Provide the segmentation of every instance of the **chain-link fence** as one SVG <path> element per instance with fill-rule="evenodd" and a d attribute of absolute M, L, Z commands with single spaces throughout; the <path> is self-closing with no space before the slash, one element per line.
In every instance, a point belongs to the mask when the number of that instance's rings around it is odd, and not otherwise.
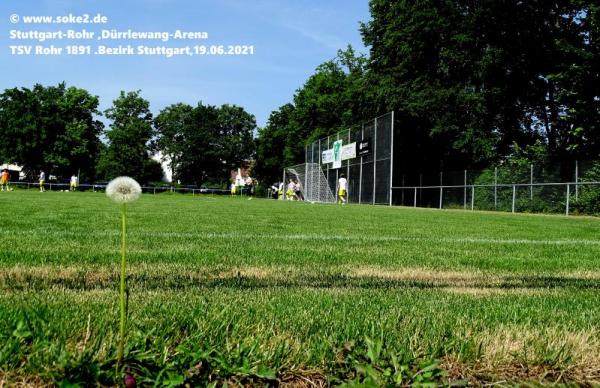
<path fill-rule="evenodd" d="M 231 194 L 230 190 L 210 188 L 192 188 L 169 186 L 142 186 L 142 193 L 150 194 L 171 193 L 190 194 L 194 195 L 201 194 L 215 194 L 224 195 Z M 104 192 L 107 184 L 78 184 L 74 191 Z M 40 190 L 40 184 L 37 182 L 9 182 L 9 188 L 13 188 L 33 190 Z M 73 191 L 69 183 L 47 183 L 42 186 L 45 191 Z"/>
<path fill-rule="evenodd" d="M 394 203 L 398 205 L 420 207 L 468 209 L 516 212 L 599 214 L 600 207 L 600 161 L 574 161 L 543 164 L 523 163 L 510 163 L 481 170 L 446 171 L 436 172 L 402 174 L 393 189 Z"/>
<path fill-rule="evenodd" d="M 343 173 L 347 181 L 347 199 L 349 203 L 370 204 L 382 204 L 391 205 L 391 183 L 393 160 L 393 148 L 394 114 L 391 112 L 372 120 L 355 129 L 349 129 L 316 141 L 306 147 L 305 158 L 306 163 L 314 163 L 319 165 L 322 170 L 330 189 L 333 193 L 337 192 L 339 179 Z M 355 153 L 348 151 L 347 158 L 340 161 L 338 165 L 326 158 L 328 153 L 332 152 L 337 141 L 341 141 L 340 145 L 351 147 L 355 143 Z"/>
<path fill-rule="evenodd" d="M 305 160 L 308 165 L 316 165 L 322 170 L 323 180 L 317 180 L 322 187 L 324 181 L 334 195 L 338 192 L 338 183 L 343 173 L 347 180 L 347 199 L 349 203 L 395 205 L 421 207 L 526 212 L 600 214 L 600 161 L 589 161 L 531 162 L 525 157 L 514 157 L 497 166 L 476 170 L 415 172 L 419 153 L 410 152 L 410 145 L 402 144 L 402 133 L 410 129 L 396 125 L 393 111 L 353 129 L 349 129 L 316 141 L 306 147 Z M 395 135 L 398 141 L 394 145 Z"/>
<path fill-rule="evenodd" d="M 415 186 L 393 187 L 392 190 L 399 193 L 405 202 L 404 206 L 423 207 L 419 203 L 423 197 L 435 200 L 435 206 L 427 206 L 442 209 L 455 209 L 488 210 L 515 212 L 535 212 L 564 213 L 568 215 L 574 212 L 580 214 L 595 214 L 599 213 L 600 182 L 564 183 L 505 184 L 489 185 L 430 186 Z"/>

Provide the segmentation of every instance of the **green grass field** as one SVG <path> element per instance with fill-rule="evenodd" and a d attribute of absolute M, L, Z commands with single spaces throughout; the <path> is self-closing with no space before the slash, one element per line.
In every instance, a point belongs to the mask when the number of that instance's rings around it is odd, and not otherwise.
<path fill-rule="evenodd" d="M 377 386 L 416 383 L 542 382 L 600 383 L 600 219 L 550 216 L 359 206 L 339 206 L 265 200 L 164 194 L 144 196 L 129 208 L 129 252 L 128 256 L 129 314 L 126 366 L 140 384 L 179 385 L 221 384 L 310 386 L 345 383 Z M 0 255 L 0 383 L 46 384 L 61 381 L 113 385 L 118 324 L 119 209 L 101 193 L 0 192 L 2 249 Z"/>

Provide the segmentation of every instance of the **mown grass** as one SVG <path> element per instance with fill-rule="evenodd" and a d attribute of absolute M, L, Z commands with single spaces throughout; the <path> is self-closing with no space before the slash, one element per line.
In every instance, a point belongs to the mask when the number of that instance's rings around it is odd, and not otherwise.
<path fill-rule="evenodd" d="M 600 224 L 596 218 L 526 215 L 362 206 L 336 206 L 247 199 L 164 194 L 144 196 L 129 209 L 129 334 L 126 357 L 128 367 L 141 383 L 205 385 L 209 383 L 308 385 L 359 383 L 377 385 L 419 383 L 518 381 L 600 383 L 600 311 L 597 307 L 600 285 Z M 4 216 L 0 230 L 3 248 L 0 255 L 0 381 L 42 384 L 61 381 L 115 384 L 119 226 L 118 209 L 100 193 L 62 193 L 15 191 L 0 196 Z"/>

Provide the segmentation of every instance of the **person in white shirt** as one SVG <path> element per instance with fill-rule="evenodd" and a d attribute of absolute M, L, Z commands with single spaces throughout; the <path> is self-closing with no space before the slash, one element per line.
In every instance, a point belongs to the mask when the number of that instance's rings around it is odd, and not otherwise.
<path fill-rule="evenodd" d="M 338 180 L 338 203 L 345 204 L 346 204 L 347 200 L 347 178 L 346 180 L 344 173 L 340 174 L 340 178 Z"/>
<path fill-rule="evenodd" d="M 75 191 L 78 185 L 78 179 L 76 175 L 72 175 L 71 179 L 70 180 L 70 191 Z"/>
<path fill-rule="evenodd" d="M 45 191 L 44 185 L 45 181 L 45 173 L 44 171 L 40 171 L 39 180 L 40 191 L 42 192 Z"/>
<path fill-rule="evenodd" d="M 272 185 L 271 184 L 270 190 L 270 194 L 272 199 L 277 199 L 278 190 L 278 182 L 277 182 Z"/>
<path fill-rule="evenodd" d="M 245 185 L 244 187 L 246 195 L 251 196 L 253 195 L 253 183 L 254 183 L 252 178 L 251 177 L 247 177 L 245 180 Z"/>

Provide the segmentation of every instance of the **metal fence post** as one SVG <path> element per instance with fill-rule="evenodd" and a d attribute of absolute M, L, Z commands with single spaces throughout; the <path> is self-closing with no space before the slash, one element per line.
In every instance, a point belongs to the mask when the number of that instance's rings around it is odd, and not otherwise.
<path fill-rule="evenodd" d="M 305 145 L 305 163 L 308 163 L 308 145 Z M 312 147 L 311 145 L 311 149 L 312 151 Z"/>
<path fill-rule="evenodd" d="M 390 130 L 391 142 L 390 151 L 391 149 L 390 164 L 390 179 L 389 184 L 390 188 L 389 193 L 389 205 L 392 206 L 392 199 L 393 173 L 394 151 L 394 110 L 391 113 L 391 126 Z M 404 203 L 404 188 L 402 191 L 402 206 Z M 403 181 L 402 185 L 404 186 L 404 175 L 403 177 Z"/>
<path fill-rule="evenodd" d="M 336 174 L 335 180 L 336 192 L 336 197 L 339 201 L 338 195 L 339 197 L 339 189 L 338 185 L 339 179 L 339 170 L 341 169 L 337 169 L 335 170 Z M 349 187 L 348 183 L 347 182 L 347 191 Z M 346 191 L 346 201 L 348 197 Z"/>
<path fill-rule="evenodd" d="M 336 192 L 339 192 L 338 184 L 339 180 L 340 171 L 342 168 L 341 164 L 339 169 L 336 169 L 335 182 L 336 188 Z M 340 140 L 340 132 L 336 133 L 336 141 Z M 348 197 L 348 193 L 349 185 L 347 182 L 346 201 Z M 340 160 L 341 158 L 341 148 L 340 150 Z M 343 161 L 341 161 L 339 162 L 343 164 Z"/>
<path fill-rule="evenodd" d="M 443 187 L 442 189 L 443 183 L 443 171 L 440 171 L 440 184 L 439 201 L 439 209 L 442 209 L 443 195 Z"/>
<path fill-rule="evenodd" d="M 467 203 L 467 171 L 465 168 L 464 173 L 464 185 L 463 202 L 464 208 L 466 211 Z"/>
<path fill-rule="evenodd" d="M 475 191 L 475 187 L 473 184 L 471 187 L 471 211 L 475 210 L 474 209 L 474 205 Z"/>
<path fill-rule="evenodd" d="M 322 169 L 321 165 L 322 161 L 321 140 L 322 139 L 319 139 L 318 154 L 318 164 L 319 168 L 318 173 L 321 174 L 322 173 Z M 317 189 L 317 197 L 320 202 L 320 198 L 321 184 L 318 184 Z M 319 181 L 320 179 L 320 175 L 318 177 Z"/>
<path fill-rule="evenodd" d="M 330 168 L 328 167 L 326 167 L 327 171 L 327 175 L 326 173 L 327 179 L 327 186 L 329 189 L 331 188 L 330 183 L 329 176 L 330 172 Z M 330 144 L 330 139 L 329 141 L 330 136 L 328 136 L 327 139 L 327 149 L 325 150 L 329 150 Z M 337 203 L 337 198 L 338 194 L 336 193 L 334 193 L 335 198 Z M 337 186 L 335 186 L 334 184 L 334 191 Z M 336 184 L 337 185 L 337 181 Z"/>
<path fill-rule="evenodd" d="M 515 213 L 515 209 L 516 191 L 516 187 L 514 184 L 512 187 L 513 190 L 512 195 L 512 213 Z"/>
<path fill-rule="evenodd" d="M 417 189 L 415 186 L 414 191 L 414 196 L 413 207 L 417 208 Z"/>
<path fill-rule="evenodd" d="M 283 184 L 283 195 L 282 197 L 284 201 L 286 198 L 286 188 L 287 186 L 285 176 L 285 167 L 283 170 L 283 176 L 282 180 Z"/>
<path fill-rule="evenodd" d="M 497 183 L 498 171 L 497 167 L 495 167 L 494 172 L 494 209 L 497 210 Z"/>
<path fill-rule="evenodd" d="M 363 156 L 361 156 L 360 159 L 359 178 L 359 204 L 363 203 L 362 202 L 362 186 L 363 166 Z M 364 138 L 364 122 L 361 126 L 361 142 Z"/>
<path fill-rule="evenodd" d="M 374 140 L 373 173 L 373 183 L 372 200 L 372 204 L 375 205 L 376 203 L 376 185 L 377 181 L 376 176 L 377 151 L 377 118 L 375 118 L 374 123 Z"/>
<path fill-rule="evenodd" d="M 347 159 L 349 160 L 346 160 L 346 171 L 347 169 L 346 176 L 349 183 L 350 180 L 350 163 L 351 159 Z M 352 143 L 351 142 L 351 131 L 352 130 L 348 129 L 348 144 Z M 348 193 L 347 198 L 348 203 L 350 197 Z M 348 183 L 348 190 L 350 187 L 350 185 Z"/>
<path fill-rule="evenodd" d="M 570 206 L 570 186 L 567 182 L 566 199 L 566 211 L 565 209 L 566 216 L 569 216 Z"/>
<path fill-rule="evenodd" d="M 308 175 L 308 163 L 305 163 L 305 173 L 304 186 L 302 191 L 303 193 L 307 193 L 307 189 Z M 307 195 L 303 196 L 306 197 L 307 197 Z M 307 200 L 307 198 L 304 199 Z"/>

